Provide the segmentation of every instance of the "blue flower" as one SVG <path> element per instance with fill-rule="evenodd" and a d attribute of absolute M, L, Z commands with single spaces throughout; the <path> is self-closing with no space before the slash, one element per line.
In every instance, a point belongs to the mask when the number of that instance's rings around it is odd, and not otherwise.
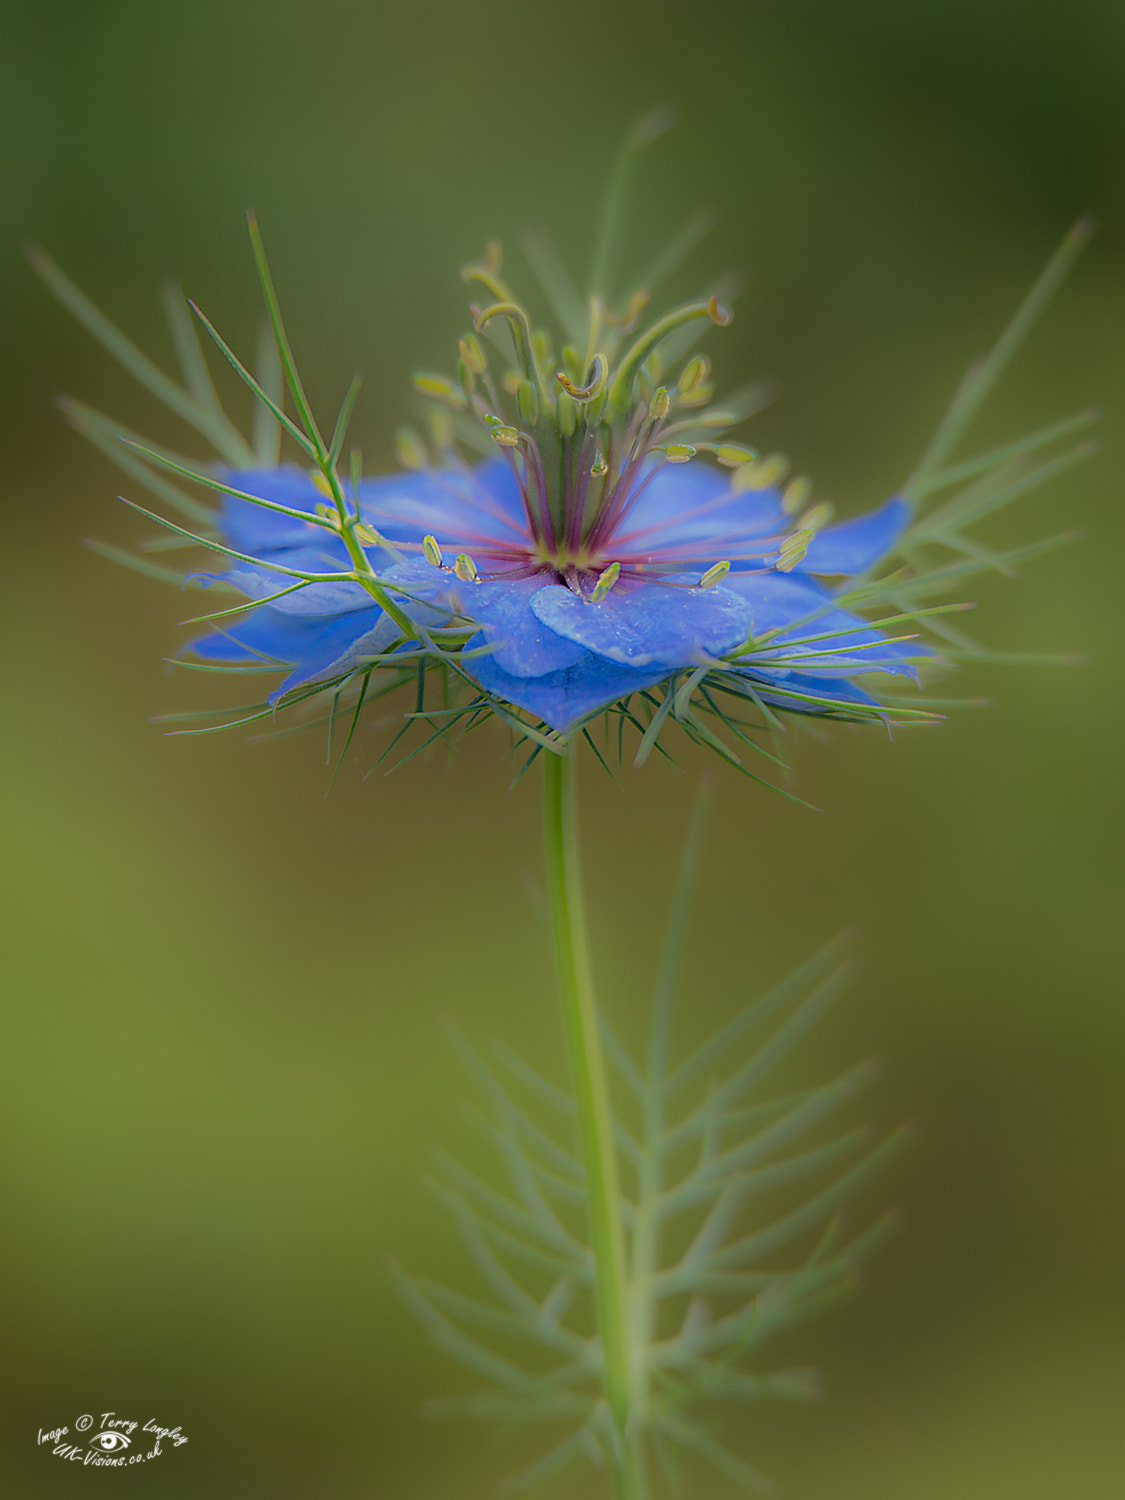
<path fill-rule="evenodd" d="M 641 288 L 617 305 L 593 295 L 587 307 L 555 268 L 542 282 L 568 340 L 559 351 L 502 279 L 499 248 L 461 273 L 491 297 L 460 342 L 456 376 L 417 375 L 417 392 L 432 400 L 429 446 L 408 430 L 395 439 L 404 472 L 386 477 L 340 479 L 340 461 L 357 384 L 349 392 L 329 443 L 321 434 L 296 371 L 255 225 L 250 232 L 294 419 L 263 389 L 204 318 L 209 334 L 266 408 L 251 449 L 213 399 L 199 397 L 186 308 L 171 310 L 187 382 L 182 390 L 160 377 L 45 256 L 35 264 L 65 303 L 211 444 L 227 467 L 199 472 L 137 444 L 97 413 L 72 402 L 66 408 L 74 423 L 141 477 L 162 468 L 221 494 L 219 509 L 205 508 L 159 477 L 149 487 L 193 521 L 191 529 L 146 512 L 180 535 L 234 561 L 222 578 L 245 602 L 206 617 L 214 628 L 186 648 L 204 664 L 275 666 L 286 675 L 256 715 L 326 693 L 356 700 L 354 726 L 376 672 L 383 693 L 415 676 L 422 718 L 430 671 L 444 680 L 447 724 L 494 711 L 540 748 L 564 749 L 560 741 L 608 709 L 641 731 L 644 755 L 670 713 L 689 736 L 737 760 L 701 720 L 709 714 L 741 739 L 781 711 L 830 717 L 914 721 L 934 715 L 881 698 L 868 676 L 916 674 L 912 663 L 932 654 L 914 640 L 914 622 L 962 605 L 920 606 L 952 581 L 1018 556 L 994 557 L 965 532 L 969 523 L 1085 456 L 1083 445 L 1023 472 L 1030 455 L 1089 424 L 1087 413 L 958 464 L 949 456 L 1015 347 L 1089 234 L 1080 224 L 1066 240 L 986 363 L 970 375 L 901 493 L 876 510 L 841 524 L 778 454 L 762 455 L 724 435 L 754 411 L 753 399 L 714 404 L 709 359 L 689 352 L 707 324 L 726 326 L 731 316 L 714 298 L 677 307 L 635 333 L 650 294 Z M 933 631 L 960 656 L 982 653 L 962 632 L 934 621 Z M 312 467 L 279 463 L 285 435 Z M 933 492 L 962 487 L 927 516 L 916 514 Z M 138 559 L 140 570 L 169 577 L 169 569 Z M 953 552 L 953 562 L 934 561 L 935 547 Z M 873 624 L 863 612 L 891 607 Z"/>
<path fill-rule="evenodd" d="M 853 679 L 871 671 L 909 673 L 918 648 L 891 642 L 856 615 L 836 607 L 824 577 L 865 574 L 890 551 L 909 517 L 908 506 L 896 499 L 866 516 L 818 531 L 788 571 L 777 566 L 786 545 L 798 533 L 777 488 L 738 488 L 738 472 L 699 462 L 639 464 L 632 490 L 610 496 L 615 511 L 607 522 L 596 510 L 583 538 L 574 522 L 569 555 L 551 539 L 519 466 L 500 456 L 473 468 L 413 472 L 362 482 L 357 497 L 361 529 L 379 540 L 363 549 L 374 575 L 410 620 L 426 631 L 459 630 L 464 634 L 463 671 L 487 693 L 563 732 L 620 699 L 702 666 L 724 669 L 776 706 L 802 708 L 876 702 Z M 402 633 L 359 581 L 309 583 L 252 611 L 222 631 L 193 642 L 194 653 L 225 661 L 273 659 L 291 670 L 275 697 L 307 684 L 338 677 L 387 652 Z M 309 572 L 340 570 L 349 564 L 343 541 L 323 528 L 227 495 L 220 521 L 224 543 L 262 559 L 262 565 L 241 565 L 225 576 L 250 599 L 278 594 L 277 565 Z M 229 487 L 315 515 L 325 509 L 323 491 L 308 473 L 286 468 L 227 474 Z M 729 655 L 765 636 L 769 643 L 745 666 Z M 721 581 L 705 587 L 708 570 L 730 563 Z M 598 582 L 615 567 L 614 586 L 600 594 Z M 450 566 L 453 556 L 471 559 L 471 568 Z"/>
<path fill-rule="evenodd" d="M 476 466 L 416 471 L 362 482 L 356 495 L 359 531 L 373 576 L 419 629 L 463 634 L 462 671 L 491 697 L 516 706 L 562 733 L 622 698 L 703 666 L 723 670 L 775 706 L 815 711 L 876 702 L 853 682 L 866 671 L 911 672 L 911 651 L 835 605 L 823 577 L 865 574 L 889 552 L 910 516 L 899 499 L 866 516 L 809 534 L 794 554 L 801 532 L 777 487 L 754 488 L 738 481 L 753 457 L 730 470 L 705 462 L 671 462 L 650 442 L 638 461 L 590 507 L 587 485 L 564 493 L 559 526 L 535 485 L 535 467 L 501 456 Z M 192 645 L 198 656 L 230 662 L 266 658 L 291 668 L 276 697 L 308 684 L 338 678 L 387 652 L 401 636 L 400 628 L 360 582 L 310 582 Z M 342 539 L 312 519 L 326 509 L 323 487 L 302 470 L 285 468 L 227 474 L 229 488 L 309 514 L 308 522 L 227 494 L 221 515 L 221 537 L 229 547 L 262 559 L 225 575 L 249 598 L 265 599 L 279 592 L 278 566 L 311 573 L 345 569 L 350 561 Z M 763 638 L 769 642 L 744 664 L 730 655 Z M 572 511 L 587 501 L 586 520 Z M 612 588 L 598 588 L 612 569 Z"/>

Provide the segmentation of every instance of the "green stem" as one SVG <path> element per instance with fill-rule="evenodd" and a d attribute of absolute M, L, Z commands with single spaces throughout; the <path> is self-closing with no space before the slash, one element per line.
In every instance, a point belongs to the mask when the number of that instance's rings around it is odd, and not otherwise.
<path fill-rule="evenodd" d="M 579 859 L 575 793 L 575 755 L 544 755 L 544 801 L 546 857 L 551 913 L 587 1190 L 589 1227 L 595 1267 L 595 1296 L 598 1328 L 603 1354 L 605 1396 L 621 1439 L 622 1460 L 616 1471 L 617 1500 L 643 1500 L 643 1484 L 633 1423 L 634 1377 L 630 1355 L 628 1292 L 611 1112 L 594 998 Z"/>

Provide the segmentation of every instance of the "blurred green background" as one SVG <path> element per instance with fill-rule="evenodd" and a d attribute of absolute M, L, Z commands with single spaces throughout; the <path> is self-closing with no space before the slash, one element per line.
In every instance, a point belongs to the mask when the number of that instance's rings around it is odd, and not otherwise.
<path fill-rule="evenodd" d="M 1071 221 L 1093 210 L 1103 229 L 973 437 L 982 446 L 1094 403 L 1106 409 L 1107 452 L 1000 523 L 1008 540 L 1080 527 L 1084 542 L 979 588 L 978 631 L 997 646 L 1084 652 L 1080 668 L 974 669 L 956 687 L 993 704 L 892 744 L 867 731 L 797 740 L 798 787 L 818 816 L 724 774 L 692 933 L 685 1042 L 848 922 L 859 925 L 861 980 L 800 1064 L 808 1081 L 876 1052 L 887 1068 L 866 1109 L 881 1124 L 917 1119 L 920 1143 L 869 1201 L 902 1203 L 906 1225 L 853 1304 L 793 1339 L 783 1357 L 824 1366 L 823 1408 L 728 1411 L 726 1432 L 796 1500 L 1110 1500 L 1125 1483 L 1122 1131 L 1119 588 L 1125 107 L 1122 9 L 1106 0 L 736 3 L 258 3 L 60 5 L 7 0 L 0 63 L 6 518 L 4 809 L 4 1445 L 5 1492 L 50 1497 L 118 1487 L 143 1496 L 481 1498 L 528 1453 L 472 1427 L 426 1425 L 421 1401 L 472 1383 L 422 1339 L 387 1285 L 386 1256 L 463 1281 L 462 1255 L 422 1182 L 433 1147 L 459 1141 L 472 1088 L 442 1037 L 443 1011 L 481 1043 L 499 1034 L 561 1077 L 561 1039 L 544 935 L 526 887 L 538 879 L 538 805 L 531 777 L 512 796 L 499 735 L 364 782 L 370 737 L 327 799 L 319 741 L 167 740 L 149 716 L 206 701 L 197 681 L 165 675 L 185 601 L 80 549 L 83 534 L 128 544 L 139 528 L 112 498 L 123 482 L 50 409 L 64 387 L 167 441 L 183 437 L 51 302 L 19 258 L 23 239 L 39 240 L 147 348 L 166 356 L 156 284 L 176 274 L 240 348 L 252 342 L 258 311 L 241 212 L 257 206 L 309 387 L 325 412 L 358 366 L 368 377 L 355 428 L 370 467 L 385 466 L 413 367 L 442 367 L 465 315 L 457 268 L 486 241 L 540 223 L 583 265 L 607 158 L 632 117 L 659 101 L 678 106 L 682 122 L 648 162 L 631 226 L 637 260 L 694 205 L 717 205 L 720 224 L 691 274 L 731 265 L 747 278 L 734 327 L 713 346 L 721 376 L 773 376 L 782 398 L 755 423 L 752 441 L 788 451 L 847 512 L 880 501 L 905 473 L 965 364 L 991 339 Z M 586 855 L 603 1000 L 628 1034 L 637 1030 L 680 840 L 703 766 L 687 754 L 678 773 L 655 761 L 615 787 L 588 775 Z M 151 1468 L 110 1475 L 65 1465 L 35 1447 L 36 1431 L 106 1409 L 183 1425 L 191 1441 Z M 726 1481 L 692 1472 L 688 1494 L 726 1497 Z M 602 1492 L 582 1473 L 555 1485 L 558 1497 Z"/>

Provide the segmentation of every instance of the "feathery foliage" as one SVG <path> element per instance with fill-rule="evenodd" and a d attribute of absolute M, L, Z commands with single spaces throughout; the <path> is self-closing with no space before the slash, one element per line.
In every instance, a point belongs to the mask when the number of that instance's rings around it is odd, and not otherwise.
<path fill-rule="evenodd" d="M 860 1266 L 885 1240 L 894 1220 L 886 1214 L 849 1235 L 839 1211 L 897 1152 L 907 1135 L 902 1129 L 872 1143 L 862 1128 L 829 1128 L 873 1076 L 870 1064 L 859 1065 L 830 1082 L 793 1093 L 770 1093 L 771 1077 L 840 994 L 850 970 L 844 941 L 834 941 L 782 983 L 750 1004 L 680 1063 L 673 1062 L 672 1035 L 684 932 L 702 833 L 702 801 L 690 835 L 657 979 L 645 1063 L 638 1065 L 603 1021 L 603 1040 L 616 1074 L 620 1103 L 613 1123 L 624 1195 L 620 1210 L 628 1247 L 627 1289 L 631 1354 L 638 1377 L 634 1418 L 652 1455 L 663 1468 L 681 1445 L 694 1450 L 755 1494 L 769 1493 L 769 1482 L 742 1457 L 719 1442 L 699 1409 L 711 1400 L 807 1400 L 818 1394 L 815 1371 L 764 1367 L 769 1340 L 848 1296 Z M 487 1293 L 479 1298 L 395 1268 L 400 1293 L 436 1344 L 481 1379 L 480 1390 L 432 1403 L 432 1414 L 552 1425 L 555 1435 L 544 1457 L 509 1482 L 514 1491 L 548 1479 L 576 1459 L 612 1463 L 618 1435 L 602 1395 L 602 1360 L 590 1313 L 594 1261 L 583 1227 L 583 1167 L 574 1147 L 574 1101 L 503 1047 L 486 1059 L 459 1036 L 455 1039 L 489 1107 L 477 1122 L 502 1162 L 507 1181 L 502 1189 L 444 1156 L 436 1183 Z"/>

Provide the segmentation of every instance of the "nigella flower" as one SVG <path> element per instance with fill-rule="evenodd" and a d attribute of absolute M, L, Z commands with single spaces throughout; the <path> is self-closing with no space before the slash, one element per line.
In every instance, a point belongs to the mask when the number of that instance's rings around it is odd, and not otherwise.
<path fill-rule="evenodd" d="M 855 679 L 872 672 L 910 673 L 917 648 L 888 638 L 836 604 L 827 581 L 866 573 L 885 556 L 909 520 L 909 506 L 897 499 L 861 519 L 826 527 L 830 506 L 811 503 L 807 480 L 780 487 L 785 461 L 721 439 L 734 416 L 710 404 L 709 362 L 697 354 L 666 378 L 664 345 L 731 316 L 714 298 L 680 307 L 632 337 L 597 300 L 581 337 L 587 356 L 568 346 L 559 357 L 500 278 L 499 252 L 493 248 L 487 263 L 467 270 L 496 300 L 474 314 L 474 332 L 461 341 L 460 381 L 420 376 L 416 385 L 465 425 L 473 418 L 497 455 L 474 464 L 462 459 L 446 434 L 439 460 L 431 461 L 415 439 L 402 445 L 413 466 L 400 475 L 358 481 L 343 507 L 353 546 L 383 597 L 357 578 L 307 579 L 348 567 L 348 540 L 330 512 L 331 490 L 321 473 L 289 468 L 227 472 L 218 529 L 222 543 L 251 559 L 224 577 L 259 607 L 190 643 L 195 657 L 232 664 L 274 659 L 290 669 L 272 701 L 382 661 L 404 638 L 404 619 L 419 633 L 460 637 L 459 671 L 490 700 L 525 712 L 563 735 L 610 706 L 694 674 L 717 674 L 729 689 L 774 707 L 845 715 L 878 703 Z M 496 379 L 480 335 L 507 323 L 514 364 Z M 308 577 L 277 598 L 280 568 Z"/>
<path fill-rule="evenodd" d="M 399 474 L 364 478 L 356 460 L 342 479 L 339 461 L 358 384 L 353 384 L 330 442 L 322 439 L 296 371 L 255 227 L 252 236 L 279 353 L 277 369 L 255 380 L 200 313 L 208 332 L 260 400 L 266 420 L 253 449 L 239 437 L 198 375 L 202 362 L 183 303 L 169 304 L 191 389 L 173 387 L 43 258 L 38 265 L 64 299 L 153 389 L 209 436 L 226 463 L 208 472 L 134 444 L 126 465 L 143 478 L 157 465 L 219 492 L 221 504 L 204 509 L 160 478 L 155 491 L 187 511 L 194 526 L 171 528 L 230 560 L 226 571 L 188 574 L 189 581 L 236 591 L 242 601 L 212 613 L 180 658 L 214 670 L 277 670 L 283 679 L 256 714 L 328 696 L 330 725 L 341 698 L 354 702 L 354 721 L 371 696 L 416 679 L 415 713 L 439 733 L 494 712 L 539 749 L 556 749 L 606 710 L 639 732 L 641 761 L 669 719 L 734 762 L 741 760 L 713 724 L 752 744 L 745 730 L 779 724 L 778 711 L 832 718 L 909 722 L 934 717 L 879 690 L 893 676 L 913 678 L 934 650 L 918 640 L 917 621 L 937 626 L 943 648 L 972 649 L 963 636 L 930 617 L 961 606 L 919 607 L 929 592 L 990 562 L 962 525 L 1028 486 L 1025 455 L 1088 421 L 1084 416 L 967 463 L 943 469 L 949 450 L 1015 344 L 1009 337 L 968 384 L 903 493 L 858 518 L 832 524 L 832 510 L 778 453 L 763 455 L 726 434 L 762 404 L 754 391 L 721 404 L 714 402 L 710 360 L 692 348 L 701 334 L 731 319 L 714 295 L 685 304 L 645 324 L 648 287 L 615 308 L 596 295 L 586 307 L 553 261 L 539 269 L 567 341 L 558 349 L 503 279 L 499 247 L 462 274 L 490 299 L 471 308 L 472 328 L 460 341 L 456 376 L 416 375 L 415 389 L 431 403 L 429 443 L 407 429 L 398 435 Z M 69 413 L 88 435 L 119 452 L 120 430 L 73 403 Z M 1083 235 L 1077 234 L 1054 261 L 1021 316 L 1025 324 L 1060 276 Z M 974 480 L 933 516 L 920 519 L 917 507 L 932 491 Z M 435 673 L 443 681 L 442 708 L 427 706 L 426 680 Z M 954 550 L 960 560 L 936 568 L 927 555 L 935 545 Z M 283 434 L 296 446 L 303 463 L 280 462 Z M 1077 451 L 1043 466 L 1031 483 L 1082 455 Z M 298 420 L 283 410 L 283 374 Z"/>
<path fill-rule="evenodd" d="M 776 487 L 742 488 L 735 472 L 704 463 L 674 463 L 654 451 L 664 422 L 650 412 L 671 403 L 661 394 L 621 442 L 634 456 L 591 482 L 590 438 L 573 446 L 575 477 L 553 497 L 543 479 L 544 464 L 528 436 L 529 462 L 500 457 L 466 469 L 428 470 L 360 483 L 356 499 L 362 528 L 381 539 L 363 550 L 372 570 L 409 619 L 432 630 L 473 627 L 465 643 L 465 671 L 483 690 L 564 732 L 607 705 L 699 667 L 727 671 L 772 703 L 812 708 L 876 701 L 854 684 L 856 675 L 877 670 L 906 673 L 911 650 L 834 606 L 832 592 L 817 576 L 863 574 L 884 556 L 908 519 L 908 507 L 897 499 L 870 515 L 805 538 Z M 358 582 L 314 583 L 262 605 L 238 623 L 194 641 L 190 650 L 205 659 L 238 662 L 270 657 L 292 668 L 279 694 L 360 666 L 366 656 L 384 653 L 401 634 L 394 621 Z M 225 541 L 268 564 L 233 569 L 226 579 L 253 599 L 277 594 L 277 565 L 317 572 L 343 566 L 347 559 L 341 543 L 319 538 L 316 526 L 228 496 L 220 530 Z M 231 487 L 314 514 L 324 499 L 311 477 L 295 470 L 228 474 Z M 772 643 L 745 667 L 724 659 L 762 636 Z M 803 643 L 811 634 L 826 639 L 818 648 Z"/>

